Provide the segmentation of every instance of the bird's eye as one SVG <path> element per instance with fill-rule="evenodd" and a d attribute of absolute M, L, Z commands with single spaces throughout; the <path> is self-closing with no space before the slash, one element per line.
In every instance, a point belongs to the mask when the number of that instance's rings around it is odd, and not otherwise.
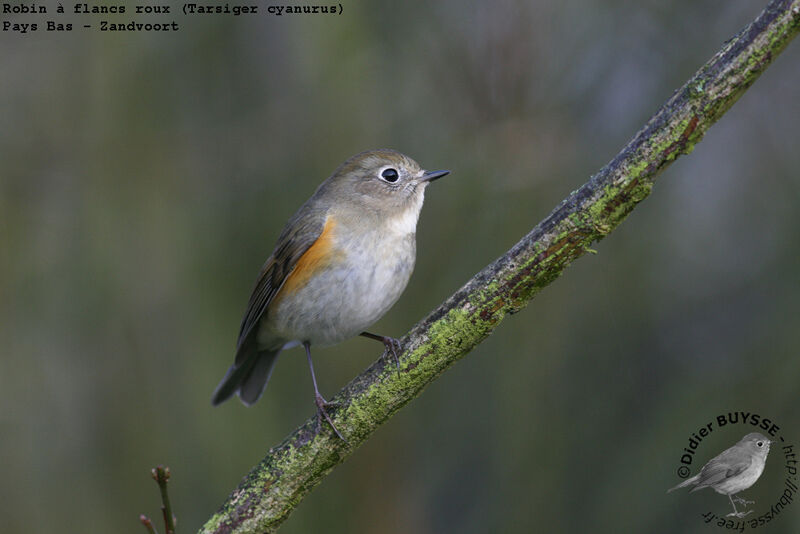
<path fill-rule="evenodd" d="M 757 444 L 758 447 L 762 447 L 763 446 L 763 442 L 762 441 L 758 441 Z"/>
<path fill-rule="evenodd" d="M 399 179 L 399 175 L 396 169 L 392 168 L 385 168 L 381 173 L 381 178 L 386 181 L 390 183 L 395 183 Z"/>

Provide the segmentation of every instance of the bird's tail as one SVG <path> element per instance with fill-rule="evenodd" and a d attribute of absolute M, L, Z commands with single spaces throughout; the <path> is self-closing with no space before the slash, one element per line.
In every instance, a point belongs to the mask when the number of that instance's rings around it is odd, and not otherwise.
<path fill-rule="evenodd" d="M 677 489 L 685 487 L 696 484 L 699 478 L 699 475 L 695 475 L 695 476 L 690 478 L 671 488 L 667 490 L 667 493 L 671 492 Z"/>
<path fill-rule="evenodd" d="M 212 397 L 212 405 L 216 406 L 230 398 L 236 392 L 244 404 L 250 406 L 258 400 L 265 389 L 272 372 L 276 360 L 281 348 L 275 350 L 259 351 L 254 350 L 246 354 L 244 358 L 237 358 L 238 362 L 231 365 L 226 374 L 217 387 Z"/>

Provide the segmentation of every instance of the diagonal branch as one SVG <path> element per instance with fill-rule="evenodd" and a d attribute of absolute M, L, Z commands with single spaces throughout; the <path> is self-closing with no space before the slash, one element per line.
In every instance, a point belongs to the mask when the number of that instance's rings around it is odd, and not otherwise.
<path fill-rule="evenodd" d="M 708 130 L 738 99 L 800 30 L 800 0 L 772 0 L 758 18 L 734 37 L 680 89 L 660 109 L 613 160 L 585 184 L 567 197 L 551 214 L 503 256 L 487 266 L 410 331 L 402 340 L 404 350 L 399 374 L 392 362 L 378 361 L 359 375 L 332 400 L 341 404 L 332 414 L 334 422 L 349 442 L 338 439 L 325 424 L 318 434 L 314 417 L 290 434 L 280 445 L 272 448 L 199 532 L 206 533 L 245 533 L 274 531 L 313 487 L 351 454 L 373 431 L 413 398 L 446 369 L 483 341 L 506 315 L 521 310 L 535 294 L 558 277 L 568 265 L 615 228 L 639 202 L 648 196 L 657 175 L 679 156 L 690 152 Z"/>

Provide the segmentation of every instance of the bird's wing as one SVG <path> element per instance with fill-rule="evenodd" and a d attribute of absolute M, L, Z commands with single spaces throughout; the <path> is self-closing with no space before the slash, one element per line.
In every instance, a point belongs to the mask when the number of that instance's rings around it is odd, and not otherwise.
<path fill-rule="evenodd" d="M 730 448 L 708 462 L 701 471 L 697 485 L 692 491 L 695 491 L 716 484 L 739 474 L 745 470 L 751 465 L 752 461 L 751 455 L 743 455 L 739 452 L 734 452 L 733 448 Z"/>
<path fill-rule="evenodd" d="M 246 340 L 260 320 L 270 303 L 279 291 L 299 260 L 319 238 L 325 225 L 325 215 L 312 216 L 315 209 L 305 204 L 289 221 L 280 236 L 272 254 L 262 267 L 241 324 L 237 345 L 237 353 L 235 364 L 241 364 L 240 360 L 246 352 L 241 350 Z"/>

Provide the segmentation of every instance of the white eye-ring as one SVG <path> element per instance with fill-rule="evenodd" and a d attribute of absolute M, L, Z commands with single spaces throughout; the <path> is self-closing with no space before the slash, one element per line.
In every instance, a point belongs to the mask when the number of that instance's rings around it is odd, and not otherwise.
<path fill-rule="evenodd" d="M 394 183 L 398 181 L 399 177 L 399 173 L 395 168 L 391 167 L 387 167 L 380 172 L 380 178 L 385 181 L 389 183 Z"/>

